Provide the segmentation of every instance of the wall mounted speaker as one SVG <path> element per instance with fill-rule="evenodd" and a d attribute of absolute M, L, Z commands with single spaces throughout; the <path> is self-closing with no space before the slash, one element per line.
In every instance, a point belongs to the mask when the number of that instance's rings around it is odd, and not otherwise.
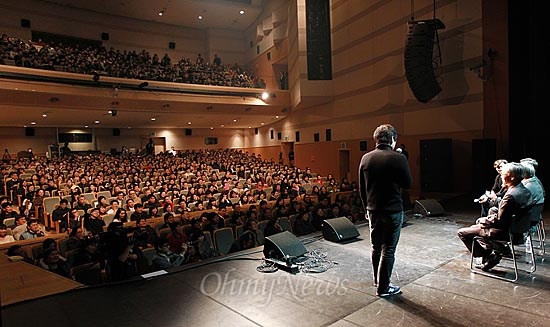
<path fill-rule="evenodd" d="M 175 49 L 176 45 L 175 42 L 169 42 L 169 49 Z"/>
<path fill-rule="evenodd" d="M 31 26 L 31 21 L 28 19 L 21 19 L 21 27 L 26 28 L 30 28 Z"/>
<path fill-rule="evenodd" d="M 118 128 L 113 128 L 112 132 L 113 136 L 120 136 L 120 129 Z"/>
<path fill-rule="evenodd" d="M 290 258 L 299 257 L 307 253 L 308 251 L 299 239 L 293 234 L 288 231 L 283 232 L 279 233 L 269 236 L 265 238 L 264 249 L 263 251 L 265 258 L 269 258 L 279 260 L 283 260 L 286 258 Z"/>
<path fill-rule="evenodd" d="M 102 32 L 101 35 L 101 40 L 105 41 L 109 40 L 110 36 L 109 33 L 105 32 Z"/>
<path fill-rule="evenodd" d="M 437 29 L 444 29 L 445 25 L 438 19 L 430 20 L 408 21 L 408 32 L 406 40 L 404 59 L 404 63 L 406 75 L 410 88 L 416 98 L 419 102 L 426 103 L 440 93 L 441 89 L 434 72 L 433 48 Z"/>
<path fill-rule="evenodd" d="M 360 144 L 360 151 L 367 151 L 368 145 L 368 141 L 363 141 L 365 140 L 361 141 L 360 140 L 359 146 Z"/>
<path fill-rule="evenodd" d="M 359 236 L 359 232 L 355 225 L 346 217 L 341 217 L 337 218 L 328 219 L 324 220 L 322 224 L 322 232 L 324 239 L 334 242 L 341 242 L 345 241 L 350 240 Z"/>
<path fill-rule="evenodd" d="M 257 129 L 256 127 L 254 131 L 255 135 L 258 135 L 259 131 L 258 127 Z"/>
<path fill-rule="evenodd" d="M 421 192 L 439 192 L 448 193 L 453 191 L 453 155 L 453 140 L 450 138 L 446 138 L 442 139 L 436 139 L 420 140 L 420 172 Z"/>
<path fill-rule="evenodd" d="M 192 129 L 186 128 L 185 131 L 185 135 L 187 136 L 191 136 L 192 134 Z"/>
<path fill-rule="evenodd" d="M 31 127 L 26 127 L 25 130 L 25 136 L 35 136 L 35 128 Z"/>
<path fill-rule="evenodd" d="M 422 200 L 419 200 L 415 201 L 414 211 L 416 214 L 420 214 L 426 217 L 427 216 L 440 216 L 445 214 L 445 211 L 441 204 L 436 200 L 432 199 L 426 199 Z"/>

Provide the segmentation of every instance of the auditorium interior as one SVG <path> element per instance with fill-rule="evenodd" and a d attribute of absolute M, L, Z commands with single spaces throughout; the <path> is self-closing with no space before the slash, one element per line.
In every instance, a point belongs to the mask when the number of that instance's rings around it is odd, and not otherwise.
<path fill-rule="evenodd" d="M 99 271 L 100 281 L 61 276 L 5 254 L 16 243 L 32 258 L 42 239 L 19 240 L 0 246 L 0 326 L 220 326 L 509 326 L 549 326 L 550 270 L 545 241 L 550 212 L 544 208 L 538 227 L 525 235 L 531 242 L 511 245 L 513 256 L 504 258 L 490 276 L 480 273 L 456 231 L 477 222 L 481 206 L 474 201 L 495 183 L 494 161 L 501 158 L 513 163 L 531 157 L 539 163 L 535 174 L 543 184 L 550 184 L 545 168 L 550 162 L 545 135 L 546 120 L 538 116 L 545 104 L 546 75 L 550 67 L 543 50 L 549 27 L 545 25 L 541 1 L 484 0 L 203 0 L 106 2 L 79 0 L 3 0 L 0 5 L 3 18 L 0 24 L 0 144 L 4 195 L 22 213 L 25 199 L 7 190 L 14 169 L 32 184 L 37 164 L 65 173 L 66 163 L 78 172 L 126 169 L 136 175 L 152 177 L 153 183 L 135 182 L 138 192 L 149 188 L 160 202 L 175 194 L 173 189 L 162 194 L 162 175 L 195 188 L 198 166 L 223 181 L 227 172 L 210 164 L 211 155 L 246 171 L 242 178 L 230 172 L 231 183 L 212 182 L 215 196 L 204 205 L 220 204 L 220 190 L 256 194 L 255 200 L 241 206 L 246 213 L 260 205 L 260 192 L 274 212 L 278 201 L 270 197 L 277 187 L 260 186 L 258 175 L 277 168 L 300 180 L 307 174 L 312 180 L 303 182 L 304 191 L 316 205 L 339 203 L 351 208 L 348 217 L 333 218 L 316 231 L 299 236 L 293 226 L 299 215 L 284 217 L 284 232 L 264 238 L 251 248 L 230 250 L 241 234 L 233 226 L 225 237 L 207 233 L 213 254 L 172 268 L 156 270 L 148 266 L 125 280 L 107 280 L 105 269 Z M 404 291 L 400 296 L 376 297 L 372 277 L 369 225 L 353 187 L 344 189 L 341 185 L 356 185 L 361 157 L 375 148 L 373 129 L 388 122 L 398 131 L 397 146 L 406 152 L 414 184 L 405 193 L 406 209 L 392 279 Z M 54 202 L 34 204 L 32 212 L 51 239 L 64 247 L 69 236 L 59 222 L 52 222 L 51 212 L 67 194 L 49 193 Z M 196 208 L 187 208 L 175 217 L 189 231 L 196 219 L 210 219 Z M 103 188 L 107 202 L 116 198 L 115 190 L 123 189 L 126 198 L 133 182 L 113 178 L 118 184 Z M 160 217 L 147 219 L 158 235 L 165 221 Z M 322 197 L 312 190 L 319 185 L 329 190 Z M 135 221 L 123 225 L 134 229 Z"/>

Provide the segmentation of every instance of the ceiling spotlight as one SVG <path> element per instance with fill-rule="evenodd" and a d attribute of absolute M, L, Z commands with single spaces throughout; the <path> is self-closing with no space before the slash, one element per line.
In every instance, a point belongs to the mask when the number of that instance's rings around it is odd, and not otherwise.
<path fill-rule="evenodd" d="M 156 119 L 157 118 L 153 117 L 152 116 L 151 121 L 156 121 Z"/>
<path fill-rule="evenodd" d="M 99 120 L 95 120 L 94 122 L 95 124 L 99 124 L 101 122 Z"/>
<path fill-rule="evenodd" d="M 163 16 L 165 14 L 165 10 L 161 10 L 158 14 L 159 16 Z"/>
<path fill-rule="evenodd" d="M 191 125 L 191 121 L 187 121 L 189 122 L 186 124 Z"/>
<path fill-rule="evenodd" d="M 112 117 L 113 115 L 113 117 L 117 115 L 117 110 L 109 110 L 109 115 L 110 113 Z"/>
<path fill-rule="evenodd" d="M 240 14 L 242 15 L 246 12 L 244 10 L 240 10 L 239 13 Z"/>
<path fill-rule="evenodd" d="M 262 92 L 261 97 L 261 99 L 265 101 L 265 100 L 269 99 L 269 93 L 267 92 Z"/>
<path fill-rule="evenodd" d="M 199 20 L 202 20 L 203 18 L 202 14 L 201 16 L 200 14 L 198 17 Z"/>
<path fill-rule="evenodd" d="M 210 130 L 213 130 L 214 128 L 215 127 L 210 127 Z"/>
<path fill-rule="evenodd" d="M 88 125 L 84 125 L 85 129 L 86 128 L 90 127 Z"/>
<path fill-rule="evenodd" d="M 41 115 L 43 116 L 41 117 L 46 118 L 47 116 L 47 114 L 45 113 Z"/>
<path fill-rule="evenodd" d="M 36 125 L 36 122 L 32 121 L 34 122 L 31 122 L 31 125 Z"/>

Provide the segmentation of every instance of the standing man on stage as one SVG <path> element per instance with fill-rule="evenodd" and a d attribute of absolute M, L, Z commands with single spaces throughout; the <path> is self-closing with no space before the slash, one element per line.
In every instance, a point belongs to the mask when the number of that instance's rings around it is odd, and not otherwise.
<path fill-rule="evenodd" d="M 388 124 L 383 124 L 376 128 L 373 134 L 376 145 L 375 149 L 367 153 L 362 157 L 359 168 L 359 185 L 360 195 L 370 226 L 371 246 L 371 257 L 373 268 L 374 284 L 377 288 L 376 295 L 382 297 L 394 295 L 402 293 L 399 286 L 391 284 L 390 280 L 395 260 L 394 256 L 399 238 L 404 216 L 402 196 L 402 189 L 411 188 L 412 178 L 407 159 L 404 155 L 394 151 L 397 139 L 397 133 L 394 127 Z"/>

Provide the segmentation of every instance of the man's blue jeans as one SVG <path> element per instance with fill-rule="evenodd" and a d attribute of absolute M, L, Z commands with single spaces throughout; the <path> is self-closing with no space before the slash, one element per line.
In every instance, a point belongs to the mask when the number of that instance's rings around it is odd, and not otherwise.
<path fill-rule="evenodd" d="M 373 268 L 374 283 L 378 285 L 377 288 L 378 293 L 384 292 L 390 284 L 390 280 L 395 260 L 395 251 L 399 240 L 404 214 L 402 211 L 397 213 L 388 214 L 388 213 L 368 211 L 368 216 L 370 228 L 371 242 L 372 246 L 371 257 Z"/>

